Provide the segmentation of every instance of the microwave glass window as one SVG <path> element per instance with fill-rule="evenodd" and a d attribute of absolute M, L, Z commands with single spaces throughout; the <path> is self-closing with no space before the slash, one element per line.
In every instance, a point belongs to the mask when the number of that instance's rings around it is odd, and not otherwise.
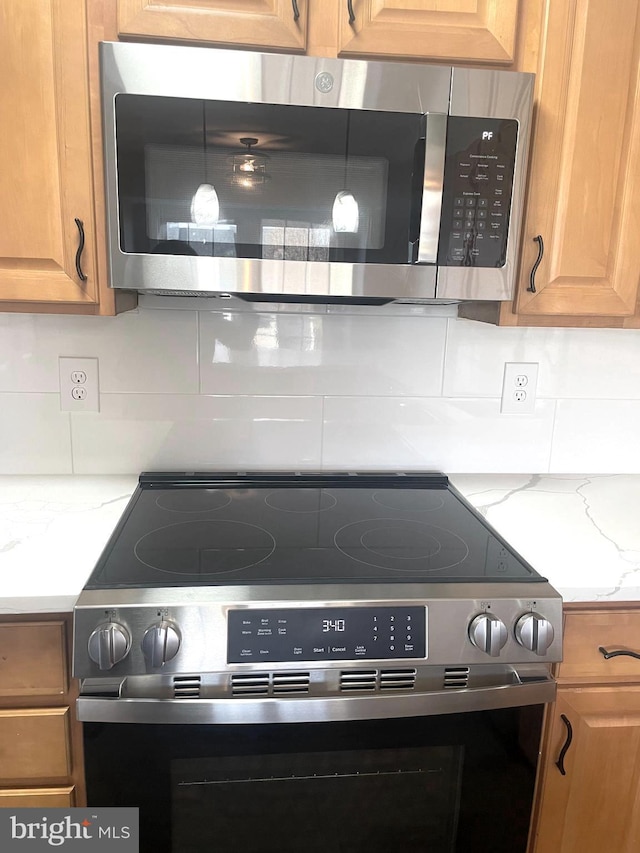
<path fill-rule="evenodd" d="M 120 94 L 116 98 L 120 246 L 123 253 L 144 254 L 155 253 L 283 260 L 408 263 L 418 234 L 426 116 L 391 112 L 179 99 Z"/>

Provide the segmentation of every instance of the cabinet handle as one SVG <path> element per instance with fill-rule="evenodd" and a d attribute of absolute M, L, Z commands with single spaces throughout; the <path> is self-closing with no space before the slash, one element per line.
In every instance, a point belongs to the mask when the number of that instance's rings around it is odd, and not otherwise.
<path fill-rule="evenodd" d="M 293 16 L 294 21 L 298 21 L 300 14 L 298 6 L 297 0 L 292 0 Z"/>
<path fill-rule="evenodd" d="M 571 724 L 568 718 L 563 714 L 559 715 L 567 728 L 567 734 L 565 742 L 560 752 L 556 765 L 563 776 L 567 775 L 564 766 L 564 759 L 573 739 L 573 732 Z"/>
<path fill-rule="evenodd" d="M 529 292 L 536 293 L 535 278 L 535 274 L 543 256 L 544 248 L 543 239 L 541 235 L 538 235 L 533 238 L 534 242 L 538 242 L 538 256 L 530 272 L 530 283 L 527 289 Z"/>
<path fill-rule="evenodd" d="M 75 264 L 78 277 L 82 282 L 86 281 L 87 277 L 84 273 L 81 266 L 81 258 L 85 243 L 85 238 L 83 225 L 82 221 L 77 218 L 74 220 L 79 232 L 79 243 L 75 259 Z"/>
<path fill-rule="evenodd" d="M 356 18 L 353 8 L 353 4 L 352 0 L 347 0 L 347 5 L 349 17 L 349 24 L 352 24 L 351 25 L 355 22 Z"/>
<path fill-rule="evenodd" d="M 629 656 L 640 660 L 640 654 L 632 651 L 624 650 L 620 650 L 608 651 L 603 647 L 598 647 L 598 651 L 602 654 L 605 660 L 615 657 L 620 656 Z"/>

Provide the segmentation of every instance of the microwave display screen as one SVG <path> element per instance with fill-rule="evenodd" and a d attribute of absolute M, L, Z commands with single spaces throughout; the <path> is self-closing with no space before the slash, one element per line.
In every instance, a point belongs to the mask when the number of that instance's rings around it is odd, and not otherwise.
<path fill-rule="evenodd" d="M 219 257 L 359 263 L 408 263 L 416 240 L 423 180 L 426 116 L 419 114 L 302 106 L 246 103 L 121 94 L 115 98 L 117 144 L 120 251 L 135 254 L 185 254 Z"/>

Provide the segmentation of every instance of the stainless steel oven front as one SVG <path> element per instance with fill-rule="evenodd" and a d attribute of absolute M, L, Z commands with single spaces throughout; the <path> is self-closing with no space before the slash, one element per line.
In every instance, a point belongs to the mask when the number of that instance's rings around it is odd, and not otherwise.
<path fill-rule="evenodd" d="M 469 851 L 525 853 L 543 707 L 556 693 L 550 667 L 562 653 L 561 598 L 473 509 L 442 475 L 292 474 L 193 475 L 145 474 L 79 600 L 74 613 L 74 674 L 82 680 L 77 714 L 84 723 L 88 804 L 140 806 L 142 850 L 187 853 L 216 849 L 227 851 Z"/>

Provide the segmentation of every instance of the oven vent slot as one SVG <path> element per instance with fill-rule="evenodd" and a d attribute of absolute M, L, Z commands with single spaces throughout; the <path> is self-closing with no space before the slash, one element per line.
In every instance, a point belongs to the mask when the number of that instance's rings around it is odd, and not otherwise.
<path fill-rule="evenodd" d="M 174 699 L 200 698 L 201 680 L 200 676 L 177 676 L 173 678 L 173 693 Z"/>
<path fill-rule="evenodd" d="M 444 671 L 444 680 L 443 685 L 444 689 L 460 689 L 468 687 L 469 667 L 446 667 Z"/>
<path fill-rule="evenodd" d="M 374 691 L 377 687 L 377 670 L 353 670 L 351 671 L 341 671 L 340 676 L 340 691 L 344 692 L 353 691 Z"/>
<path fill-rule="evenodd" d="M 272 686 L 274 695 L 305 694 L 309 692 L 309 686 L 310 676 L 309 672 L 281 672 L 273 674 Z"/>
<path fill-rule="evenodd" d="M 397 669 L 395 670 L 381 670 L 380 675 L 380 690 L 412 690 L 415 688 L 416 674 L 416 669 Z"/>
<path fill-rule="evenodd" d="M 232 695 L 268 695 L 269 691 L 269 683 L 270 681 L 269 674 L 261 673 L 249 673 L 245 674 L 231 674 L 231 689 Z"/>

